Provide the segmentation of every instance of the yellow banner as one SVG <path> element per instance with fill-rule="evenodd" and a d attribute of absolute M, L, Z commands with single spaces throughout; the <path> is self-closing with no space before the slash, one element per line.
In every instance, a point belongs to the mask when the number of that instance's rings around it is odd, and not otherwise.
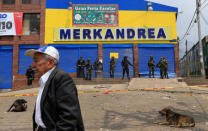
<path fill-rule="evenodd" d="M 117 59 L 119 58 L 119 53 L 115 53 L 111 52 L 110 55 L 110 59 L 113 57 Z"/>
<path fill-rule="evenodd" d="M 130 28 L 132 27 L 126 28 L 121 28 L 99 27 L 89 27 L 83 28 L 84 27 L 80 28 L 55 28 L 54 31 L 54 41 L 129 41 L 148 40 L 171 40 L 172 36 L 172 31 L 171 27 L 157 27 L 139 28 L 134 28 L 136 27 Z"/>

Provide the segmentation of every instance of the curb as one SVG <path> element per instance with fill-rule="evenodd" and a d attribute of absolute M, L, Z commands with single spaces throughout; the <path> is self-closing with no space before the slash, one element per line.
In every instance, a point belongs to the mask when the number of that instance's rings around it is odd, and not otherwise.
<path fill-rule="evenodd" d="M 173 89 L 176 88 L 193 88 L 208 87 L 208 85 L 197 85 L 199 86 L 195 86 L 179 87 L 171 87 L 155 88 L 149 88 L 139 89 L 135 89 L 119 90 L 111 90 L 95 91 L 85 91 L 87 92 L 83 91 L 79 91 L 78 94 L 82 94 L 97 93 L 101 93 L 108 94 L 112 92 L 123 92 L 138 91 L 144 91 L 159 90 Z M 22 94 L 18 95 L 6 95 L 0 96 L 1 97 L 15 97 L 30 96 L 36 96 L 39 94 Z"/>

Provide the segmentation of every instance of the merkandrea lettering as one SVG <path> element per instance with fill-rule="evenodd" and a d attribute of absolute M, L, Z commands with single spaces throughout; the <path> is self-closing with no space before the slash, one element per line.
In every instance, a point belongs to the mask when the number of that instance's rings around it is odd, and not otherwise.
<path fill-rule="evenodd" d="M 133 39 L 135 36 L 135 30 L 133 29 L 127 29 L 127 38 L 129 39 Z"/>
<path fill-rule="evenodd" d="M 110 39 L 108 38 L 114 39 L 114 36 L 111 29 L 107 29 L 105 37 L 105 39 Z"/>
<path fill-rule="evenodd" d="M 138 39 L 140 39 L 142 38 L 146 39 L 146 34 L 145 36 L 146 30 L 143 28 L 139 28 L 138 31 Z"/>
<path fill-rule="evenodd" d="M 120 39 L 125 39 L 125 34 L 124 29 L 116 29 L 116 38 L 118 39 L 122 38 Z"/>
<path fill-rule="evenodd" d="M 91 34 L 91 30 L 89 29 L 83 29 L 83 39 L 91 39 L 91 35 L 89 34 Z"/>
<path fill-rule="evenodd" d="M 66 29 L 60 29 L 60 40 L 61 40 L 65 39 L 63 40 L 71 39 L 71 30 L 69 29 L 64 30 Z"/>
<path fill-rule="evenodd" d="M 160 38 L 165 38 L 166 40 L 166 35 L 163 28 L 160 28 L 158 32 L 158 37 L 157 35 L 158 40 Z"/>
<path fill-rule="evenodd" d="M 76 39 L 80 39 L 80 29 L 74 29 L 73 32 L 73 38 Z"/>
<path fill-rule="evenodd" d="M 167 36 L 164 28 L 156 28 L 158 29 L 152 28 L 111 28 L 74 28 L 70 28 L 62 29 L 64 28 L 60 29 L 59 30 L 59 39 L 64 41 L 65 40 L 72 40 L 70 41 L 77 40 L 118 40 L 133 40 L 152 39 L 167 39 Z"/>
<path fill-rule="evenodd" d="M 101 33 L 102 29 L 94 29 L 93 31 L 94 37 L 92 38 L 97 39 L 97 35 L 99 38 L 100 39 L 102 39 Z"/>

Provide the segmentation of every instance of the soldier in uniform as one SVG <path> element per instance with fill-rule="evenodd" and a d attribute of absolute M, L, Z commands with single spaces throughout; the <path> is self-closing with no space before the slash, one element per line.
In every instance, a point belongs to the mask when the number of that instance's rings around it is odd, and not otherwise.
<path fill-rule="evenodd" d="M 109 71 L 110 75 L 110 78 L 114 78 L 114 74 L 116 63 L 116 61 L 114 57 L 112 57 L 109 63 L 110 67 Z"/>
<path fill-rule="evenodd" d="M 132 64 L 128 61 L 127 56 L 124 56 L 124 57 L 121 64 L 122 65 L 123 73 L 122 79 L 124 79 L 125 72 L 127 73 L 127 77 L 130 81 L 129 73 L 129 69 L 128 65 L 134 66 L 132 65 L 134 64 Z"/>
<path fill-rule="evenodd" d="M 77 62 L 77 77 L 80 78 L 85 78 L 85 76 L 84 72 L 85 62 L 82 56 L 81 56 L 79 60 Z"/>
<path fill-rule="evenodd" d="M 94 63 L 95 77 L 97 78 L 101 78 L 102 62 L 98 60 L 100 59 L 98 58 L 96 58 L 96 61 Z"/>
<path fill-rule="evenodd" d="M 155 60 L 154 62 L 153 56 L 150 56 L 150 58 L 148 62 L 149 74 L 149 78 L 151 78 L 151 75 L 154 79 L 155 64 Z"/>
<path fill-rule="evenodd" d="M 163 60 L 164 64 L 164 77 L 168 79 L 169 79 L 168 74 L 168 62 L 165 58 L 164 56 Z"/>
<path fill-rule="evenodd" d="M 165 69 L 163 57 L 161 57 L 159 62 L 158 62 L 156 66 L 159 68 L 160 68 L 160 78 L 163 79 L 164 77 L 164 67 Z"/>
<path fill-rule="evenodd" d="M 28 86 L 32 85 L 32 81 L 34 80 L 35 71 L 33 70 L 31 66 L 29 66 L 29 68 L 27 70 L 25 75 L 27 76 L 27 84 Z"/>
<path fill-rule="evenodd" d="M 92 66 L 90 58 L 89 59 L 88 57 L 87 62 L 85 66 L 86 66 L 86 80 L 91 80 L 92 68 Z"/>

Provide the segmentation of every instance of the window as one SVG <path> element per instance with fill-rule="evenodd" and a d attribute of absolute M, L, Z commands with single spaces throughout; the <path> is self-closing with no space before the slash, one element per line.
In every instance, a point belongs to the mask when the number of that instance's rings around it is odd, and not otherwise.
<path fill-rule="evenodd" d="M 24 14 L 23 23 L 23 35 L 35 35 L 40 34 L 40 14 Z"/>
<path fill-rule="evenodd" d="M 22 0 L 22 4 L 27 4 L 40 5 L 40 0 Z"/>
<path fill-rule="evenodd" d="M 12 5 L 10 4 L 15 4 L 15 0 L 3 0 L 3 4 Z"/>

